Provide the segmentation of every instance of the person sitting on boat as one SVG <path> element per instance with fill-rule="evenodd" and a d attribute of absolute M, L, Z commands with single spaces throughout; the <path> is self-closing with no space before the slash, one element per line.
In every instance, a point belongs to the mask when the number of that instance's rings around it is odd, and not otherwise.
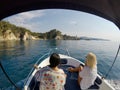
<path fill-rule="evenodd" d="M 69 71 L 72 72 L 77 72 L 78 71 L 79 72 L 78 79 L 78 84 L 79 84 L 81 89 L 84 90 L 91 88 L 89 87 L 93 85 L 95 80 L 97 76 L 97 62 L 96 55 L 92 53 L 88 53 L 86 57 L 85 64 L 86 65 L 74 68 L 69 68 Z"/>
<path fill-rule="evenodd" d="M 39 73 L 40 73 L 39 79 L 40 83 L 40 85 L 39 90 L 64 90 L 64 86 L 66 81 L 66 75 L 62 69 L 58 68 L 58 66 L 60 63 L 60 56 L 58 54 L 54 53 L 50 56 L 50 57 L 49 61 L 50 65 L 42 68 L 42 70 L 41 68 Z"/>

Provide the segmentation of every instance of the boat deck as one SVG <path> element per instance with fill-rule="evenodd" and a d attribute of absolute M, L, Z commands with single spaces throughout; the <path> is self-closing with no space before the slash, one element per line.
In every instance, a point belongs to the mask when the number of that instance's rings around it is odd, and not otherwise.
<path fill-rule="evenodd" d="M 66 89 L 64 90 L 81 90 L 79 86 L 77 81 L 78 75 L 78 73 L 76 72 L 73 73 L 72 71 L 72 73 L 68 71 L 68 68 L 73 66 L 67 65 L 61 65 L 60 68 L 62 68 L 67 75 L 66 83 L 64 88 Z M 36 82 L 35 78 L 34 76 L 29 86 L 29 90 L 39 90 L 39 88 L 40 82 Z M 97 78 L 94 85 L 93 85 L 88 89 L 99 89 L 99 84 L 101 84 L 101 80 L 97 77 Z"/>

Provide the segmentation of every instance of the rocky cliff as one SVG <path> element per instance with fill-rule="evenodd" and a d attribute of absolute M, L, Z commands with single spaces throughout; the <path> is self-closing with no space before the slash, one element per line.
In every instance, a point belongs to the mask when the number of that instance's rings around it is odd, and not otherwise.
<path fill-rule="evenodd" d="M 15 35 L 11 30 L 7 30 L 0 36 L 0 40 L 3 40 L 1 41 L 6 40 L 35 40 L 39 38 L 36 38 L 27 32 L 23 33 L 25 34 L 18 33 Z"/>

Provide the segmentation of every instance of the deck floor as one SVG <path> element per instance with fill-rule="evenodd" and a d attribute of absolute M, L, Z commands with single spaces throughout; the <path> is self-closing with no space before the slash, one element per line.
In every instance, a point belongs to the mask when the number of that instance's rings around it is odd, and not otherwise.
<path fill-rule="evenodd" d="M 76 72 L 72 73 L 67 70 L 69 69 L 67 68 L 72 67 L 68 65 L 65 65 L 61 66 L 61 67 L 67 75 L 65 87 L 65 90 L 80 90 L 80 87 L 79 87 L 77 79 L 78 79 L 78 73 L 77 72 L 75 73 Z"/>

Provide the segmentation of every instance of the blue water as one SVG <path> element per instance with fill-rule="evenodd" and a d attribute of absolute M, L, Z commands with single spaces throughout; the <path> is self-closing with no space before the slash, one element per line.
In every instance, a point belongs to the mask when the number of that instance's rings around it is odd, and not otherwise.
<path fill-rule="evenodd" d="M 112 64 L 113 61 L 117 51 L 119 44 L 118 42 L 108 41 L 88 41 L 80 40 L 82 41 L 76 40 L 67 40 L 69 41 L 61 40 L 56 41 L 54 40 L 37 40 L 35 41 L 12 41 L 0 42 L 0 60 L 2 63 L 2 64 L 10 77 L 15 83 L 19 82 L 21 80 L 25 79 L 36 61 L 38 61 L 36 60 L 48 51 L 45 50 L 56 47 L 61 48 L 61 47 L 66 48 L 68 49 L 71 56 L 80 60 L 84 62 L 86 56 L 88 52 L 92 52 L 96 54 L 98 62 L 98 70 L 104 77 Z M 112 70 L 107 78 L 110 79 L 116 80 L 120 80 L 120 54 L 119 54 L 114 66 L 112 69 Z M 0 68 L 0 90 L 7 87 L 11 86 L 10 82 L 9 82 Z"/>

